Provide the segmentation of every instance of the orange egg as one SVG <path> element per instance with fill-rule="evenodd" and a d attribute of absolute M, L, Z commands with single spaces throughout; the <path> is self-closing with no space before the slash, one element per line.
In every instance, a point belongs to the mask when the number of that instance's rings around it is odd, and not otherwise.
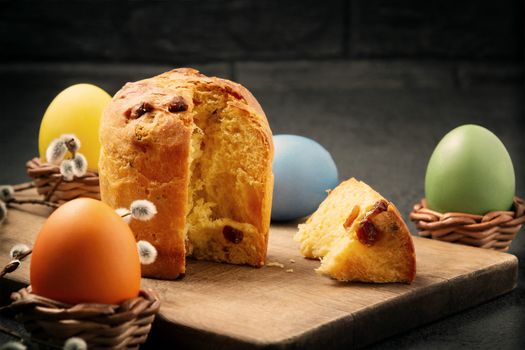
<path fill-rule="evenodd" d="M 40 230 L 33 248 L 30 267 L 30 280 L 34 294 L 72 304 L 90 302 L 116 304 L 138 295 L 140 286 L 141 267 L 135 239 L 128 225 L 106 204 L 97 200 L 85 198 L 79 198 L 66 203 L 52 213 Z"/>

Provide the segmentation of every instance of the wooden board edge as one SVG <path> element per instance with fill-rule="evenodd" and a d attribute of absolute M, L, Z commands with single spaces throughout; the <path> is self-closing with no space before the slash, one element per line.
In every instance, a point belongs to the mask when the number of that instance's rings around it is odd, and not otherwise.
<path fill-rule="evenodd" d="M 349 314 L 295 336 L 270 342 L 261 342 L 254 339 L 244 339 L 191 328 L 184 325 L 171 323 L 159 313 L 156 318 L 149 338 L 153 345 L 165 346 L 177 338 L 177 346 L 192 348 L 206 347 L 212 342 L 215 349 L 305 349 L 362 347 L 410 329 L 432 322 L 482 303 L 513 290 L 517 286 L 518 268 L 518 258 L 507 253 L 506 259 L 483 270 L 476 271 L 450 279 L 444 279 L 440 282 L 418 289 L 392 300 L 388 300 L 371 308 Z M 13 275 L 0 281 L 2 305 L 9 304 L 9 294 L 27 285 Z M 371 329 L 370 324 L 376 325 Z"/>
<path fill-rule="evenodd" d="M 470 274 L 459 276 L 449 280 L 452 290 L 452 304 L 461 306 L 456 312 L 469 308 L 509 292 L 516 288 L 518 279 L 518 270 L 519 262 L 517 257 L 510 254 L 506 254 L 506 260 L 500 263 L 490 266 L 488 269 L 475 271 Z M 469 281 L 470 286 L 466 289 L 464 281 Z"/>
<path fill-rule="evenodd" d="M 358 348 L 367 346 L 389 337 L 417 327 L 425 325 L 488 301 L 511 291 L 517 286 L 518 270 L 518 259 L 513 255 L 509 254 L 506 260 L 490 266 L 485 270 L 480 270 L 450 279 L 445 279 L 441 282 L 406 294 L 394 300 L 377 305 L 373 313 L 366 309 L 355 314 L 355 334 L 353 347 Z M 370 328 L 370 324 L 376 325 L 375 329 Z M 378 337 L 377 328 L 382 332 Z M 425 309 L 419 306 L 425 304 Z"/>
<path fill-rule="evenodd" d="M 214 350 L 247 349 L 260 349 L 261 347 L 251 341 L 220 334 L 200 329 L 191 328 L 185 325 L 175 323 L 159 313 L 155 317 L 148 340 L 148 344 L 155 348 L 167 348 L 171 346 L 174 348 L 203 349 L 213 347 Z"/>
<path fill-rule="evenodd" d="M 229 336 L 203 330 L 195 329 L 180 324 L 176 324 L 160 315 L 156 317 L 152 331 L 149 338 L 149 342 L 155 346 L 164 347 L 175 339 L 181 340 L 176 343 L 177 347 L 186 348 L 196 348 L 194 349 L 207 348 L 213 343 L 214 350 L 235 350 L 239 349 L 246 350 L 277 349 L 281 350 L 290 349 L 336 349 L 343 346 L 347 348 L 349 344 L 353 344 L 354 330 L 354 322 L 352 313 L 328 323 L 324 324 L 298 335 L 270 342 L 261 341 L 260 340 Z"/>

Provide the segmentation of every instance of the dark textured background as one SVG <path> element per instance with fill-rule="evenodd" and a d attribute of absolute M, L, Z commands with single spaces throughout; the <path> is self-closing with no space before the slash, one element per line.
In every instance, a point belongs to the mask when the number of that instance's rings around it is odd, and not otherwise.
<path fill-rule="evenodd" d="M 217 0 L 183 1 L 62 0 L 56 1 L 0 0 L 0 59 L 4 61 L 79 61 L 160 63 L 174 65 L 199 62 L 217 61 L 307 59 L 417 58 L 432 59 L 502 60 L 519 61 L 523 58 L 523 1 L 515 0 L 481 1 L 469 0 L 462 1 L 440 0 L 417 1 L 387 0 L 350 1 L 336 0 L 313 1 L 309 0 L 221 1 Z"/>
<path fill-rule="evenodd" d="M 113 94 L 126 82 L 151 76 L 178 66 L 193 66 L 207 74 L 233 79 L 247 86 L 260 101 L 267 114 L 274 134 L 289 133 L 305 135 L 319 141 L 332 153 L 342 178 L 353 176 L 363 179 L 397 204 L 406 218 L 413 204 L 422 196 L 426 163 L 437 142 L 448 130 L 465 123 L 478 123 L 494 131 L 506 145 L 514 161 L 518 194 L 525 197 L 525 131 L 523 71 L 524 1 L 335 1 L 100 1 L 0 1 L 0 146 L 0 184 L 25 181 L 24 161 L 36 154 L 39 122 L 49 102 L 62 89 L 74 83 L 87 82 L 97 84 Z M 378 343 L 374 348 L 409 348 L 414 349 L 447 348 L 525 348 L 525 286 L 524 265 L 520 261 L 520 283 L 515 291 L 473 309 Z M 525 262 L 525 238 L 519 235 L 510 250 Z M 154 335 L 147 348 L 158 348 Z M 0 317 L 0 326 L 9 322 Z M 8 338 L 0 334 L 0 343 Z"/>

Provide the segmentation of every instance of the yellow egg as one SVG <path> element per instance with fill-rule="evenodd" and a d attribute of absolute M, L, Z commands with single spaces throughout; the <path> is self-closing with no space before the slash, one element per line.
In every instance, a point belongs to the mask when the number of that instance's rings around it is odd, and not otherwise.
<path fill-rule="evenodd" d="M 67 88 L 58 94 L 49 105 L 42 120 L 39 133 L 39 151 L 41 159 L 45 160 L 46 149 L 51 141 L 63 134 L 74 134 L 81 140 L 81 147 L 79 151 L 86 157 L 89 169 L 97 171 L 100 150 L 99 133 L 99 127 L 102 111 L 111 99 L 110 95 L 99 87 L 89 84 L 77 84 Z"/>

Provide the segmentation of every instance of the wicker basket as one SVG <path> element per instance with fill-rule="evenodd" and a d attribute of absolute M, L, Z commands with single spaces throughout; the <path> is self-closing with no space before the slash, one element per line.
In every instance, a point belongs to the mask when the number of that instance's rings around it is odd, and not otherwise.
<path fill-rule="evenodd" d="M 419 231 L 419 235 L 423 237 L 427 237 L 444 241 L 464 244 L 478 247 L 503 251 L 507 251 L 512 241 L 517 234 L 525 220 L 525 203 L 523 199 L 516 197 L 514 199 L 513 211 L 496 211 L 490 212 L 484 215 L 476 215 L 461 213 L 440 213 L 427 208 L 425 199 L 415 205 L 410 215 L 410 220 L 414 222 Z"/>
<path fill-rule="evenodd" d="M 145 343 L 156 313 L 160 306 L 160 301 L 157 295 L 151 290 L 143 290 L 137 298 L 129 299 L 119 305 L 97 304 L 83 304 L 71 305 L 32 294 L 30 287 L 19 290 L 11 295 L 12 302 L 10 308 L 16 313 L 16 320 L 22 323 L 34 340 L 62 347 L 65 341 L 71 337 L 80 337 L 87 342 L 88 349 L 138 349 L 140 344 Z"/>
<path fill-rule="evenodd" d="M 27 174 L 32 178 L 38 193 L 46 198 L 51 190 L 53 192 L 47 200 L 53 203 L 62 204 L 70 200 L 80 197 L 87 197 L 96 199 L 100 199 L 99 177 L 98 173 L 89 171 L 83 177 L 75 177 L 73 181 L 63 181 L 61 176 L 59 167 L 56 165 L 42 162 L 39 158 L 34 158 L 26 163 Z"/>

